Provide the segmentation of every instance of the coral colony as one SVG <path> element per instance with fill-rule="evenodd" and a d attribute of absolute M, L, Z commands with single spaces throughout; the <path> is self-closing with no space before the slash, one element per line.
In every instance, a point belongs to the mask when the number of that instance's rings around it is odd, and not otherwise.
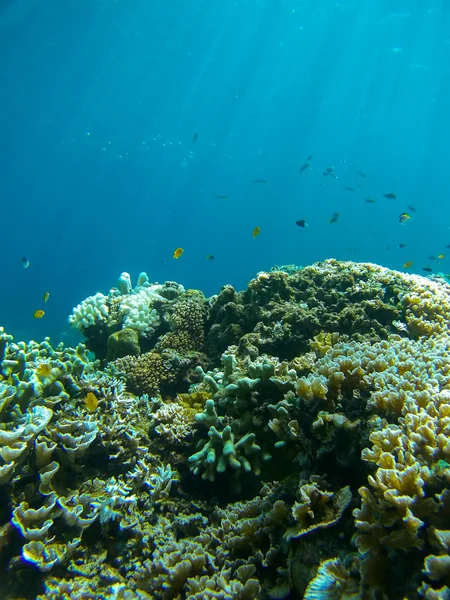
<path fill-rule="evenodd" d="M 450 286 L 445 282 L 392 271 L 375 265 L 329 260 L 305 268 L 281 267 L 257 275 L 241 293 L 228 286 L 209 299 L 174 282 L 151 283 L 143 272 L 135 288 L 125 272 L 108 295 L 96 294 L 75 307 L 68 321 L 83 334 L 85 342 L 74 349 L 44 341 L 18 342 L 0 329 L 0 532 L 0 598 L 77 599 L 269 599 L 450 598 Z"/>

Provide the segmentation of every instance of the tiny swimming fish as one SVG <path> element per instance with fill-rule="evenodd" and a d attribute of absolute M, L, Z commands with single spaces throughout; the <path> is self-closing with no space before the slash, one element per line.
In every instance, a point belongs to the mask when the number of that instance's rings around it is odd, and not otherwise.
<path fill-rule="evenodd" d="M 268 180 L 264 179 L 257 179 L 253 180 L 253 183 L 256 184 L 264 184 L 268 183 Z"/>
<path fill-rule="evenodd" d="M 403 243 L 400 243 L 398 247 L 400 249 L 405 248 L 407 245 Z"/>
<path fill-rule="evenodd" d="M 296 225 L 302 228 L 304 228 L 308 226 L 308 225 L 305 220 L 301 219 L 301 220 L 296 221 Z"/>
<path fill-rule="evenodd" d="M 196 143 L 199 134 L 198 133 L 194 133 L 192 140 L 192 143 Z"/>
<path fill-rule="evenodd" d="M 328 222 L 329 224 L 333 224 L 337 222 L 338 222 L 339 218 L 339 213 L 334 213 L 332 217 L 330 218 Z"/>
<path fill-rule="evenodd" d="M 439 254 L 437 258 L 441 260 L 445 258 L 445 255 L 443 254 Z"/>
<path fill-rule="evenodd" d="M 258 226 L 254 228 L 252 235 L 253 239 L 254 239 L 259 235 L 260 231 L 260 227 Z"/>
<path fill-rule="evenodd" d="M 45 314 L 45 312 L 43 310 L 39 309 L 35 311 L 34 310 L 33 317 L 37 319 L 41 319 Z"/>
<path fill-rule="evenodd" d="M 215 259 L 214 255 L 210 254 L 208 254 L 207 256 L 206 254 L 206 259 L 210 261 L 214 260 Z"/>
<path fill-rule="evenodd" d="M 413 262 L 412 261 L 408 261 L 404 263 L 403 266 L 404 269 L 407 269 L 413 266 Z"/>
<path fill-rule="evenodd" d="M 367 178 L 367 175 L 365 173 L 358 171 L 356 171 L 356 174 L 364 178 Z"/>
<path fill-rule="evenodd" d="M 98 406 L 99 402 L 99 401 L 96 395 L 92 392 L 88 392 L 84 400 L 86 406 L 89 411 L 92 412 L 96 410 Z"/>
<path fill-rule="evenodd" d="M 366 203 L 370 203 L 371 204 L 375 203 L 375 200 L 372 198 L 366 198 L 365 201 Z"/>
<path fill-rule="evenodd" d="M 174 251 L 173 256 L 174 259 L 177 259 L 183 255 L 184 249 L 180 247 L 181 248 L 178 248 Z"/>
<path fill-rule="evenodd" d="M 312 159 L 312 155 L 309 155 L 306 160 L 306 162 L 310 162 Z"/>
<path fill-rule="evenodd" d="M 428 267 L 423 267 L 422 270 L 429 273 L 432 272 L 432 268 L 427 266 Z"/>
<path fill-rule="evenodd" d="M 344 188 L 348 191 L 354 192 L 354 188 L 348 187 Z"/>
<path fill-rule="evenodd" d="M 310 166 L 312 164 L 308 161 L 307 161 L 300 167 L 299 172 L 300 174 L 307 170 Z"/>
<path fill-rule="evenodd" d="M 26 257 L 22 257 L 21 261 L 23 268 L 27 269 L 29 267 L 30 263 L 30 262 Z"/>
<path fill-rule="evenodd" d="M 416 208 L 412 205 L 408 205 L 408 209 L 412 212 L 415 212 L 416 210 Z"/>
<path fill-rule="evenodd" d="M 399 222 L 402 224 L 406 222 L 411 219 L 411 216 L 407 213 L 401 213 L 401 215 L 399 217 Z"/>
<path fill-rule="evenodd" d="M 229 196 L 226 194 L 220 194 L 216 196 L 214 196 L 214 198 L 219 199 L 229 199 Z"/>
<path fill-rule="evenodd" d="M 43 299 L 44 303 L 48 303 L 47 302 L 50 296 L 50 293 L 49 292 L 45 292 L 43 296 Z"/>
<path fill-rule="evenodd" d="M 388 199 L 396 199 L 397 197 L 395 193 L 389 192 L 391 193 L 384 194 L 383 196 Z"/>

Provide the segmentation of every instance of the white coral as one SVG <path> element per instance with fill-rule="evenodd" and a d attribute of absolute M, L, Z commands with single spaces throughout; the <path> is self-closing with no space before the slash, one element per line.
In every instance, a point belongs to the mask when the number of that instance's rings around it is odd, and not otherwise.
<path fill-rule="evenodd" d="M 95 325 L 100 321 L 106 321 L 108 317 L 109 311 L 107 304 L 107 297 L 101 293 L 97 293 L 96 295 L 88 297 L 73 309 L 72 315 L 69 316 L 69 322 L 73 327 L 82 331 L 87 328 Z"/>
<path fill-rule="evenodd" d="M 133 293 L 124 297 L 120 305 L 120 317 L 122 321 L 122 327 L 134 329 L 144 336 L 153 333 L 154 329 L 159 325 L 160 319 L 158 313 L 152 306 L 155 301 L 166 301 L 163 297 L 158 294 L 158 290 L 159 286 L 155 285 L 139 289 Z"/>

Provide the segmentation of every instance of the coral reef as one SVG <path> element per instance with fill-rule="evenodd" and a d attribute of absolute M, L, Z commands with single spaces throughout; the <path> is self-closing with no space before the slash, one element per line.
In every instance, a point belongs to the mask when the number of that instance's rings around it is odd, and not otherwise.
<path fill-rule="evenodd" d="M 373 265 L 330 260 L 302 268 L 290 265 L 259 274 L 242 293 L 227 285 L 212 299 L 172 282 L 154 284 L 141 272 L 135 289 L 127 272 L 107 295 L 99 293 L 78 304 L 69 320 L 87 339 L 74 349 L 44 341 L 17 342 L 0 327 L 0 567 L 0 597 L 19 598 L 241 599 L 404 598 L 450 598 L 450 288 L 446 281 L 404 274 Z"/>

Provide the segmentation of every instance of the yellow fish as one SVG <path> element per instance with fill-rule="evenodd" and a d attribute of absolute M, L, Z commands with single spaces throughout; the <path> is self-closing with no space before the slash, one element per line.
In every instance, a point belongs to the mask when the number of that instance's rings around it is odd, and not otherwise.
<path fill-rule="evenodd" d="M 45 314 L 45 312 L 43 310 L 39 309 L 35 311 L 34 310 L 33 317 L 37 319 L 41 319 Z"/>
<path fill-rule="evenodd" d="M 412 267 L 413 263 L 412 261 L 408 261 L 404 263 L 403 267 L 404 269 L 408 269 L 408 268 Z"/>
<path fill-rule="evenodd" d="M 41 377 L 48 377 L 51 373 L 51 366 L 47 363 L 40 363 L 36 370 L 37 375 Z"/>
<path fill-rule="evenodd" d="M 401 215 L 399 217 L 399 222 L 402 224 L 406 222 L 411 219 L 411 216 L 407 213 L 401 213 Z"/>
<path fill-rule="evenodd" d="M 439 254 L 437 258 L 441 260 L 445 258 L 444 254 Z"/>
<path fill-rule="evenodd" d="M 175 250 L 173 254 L 173 258 L 177 259 L 182 256 L 183 252 L 184 254 L 184 249 L 180 247 Z"/>
<path fill-rule="evenodd" d="M 88 392 L 84 400 L 86 406 L 89 411 L 92 412 L 96 410 L 98 406 L 99 402 L 98 398 L 96 396 L 93 392 Z"/>
<path fill-rule="evenodd" d="M 45 292 L 43 296 L 43 300 L 45 304 L 48 300 L 50 296 L 50 293 L 49 292 Z"/>
<path fill-rule="evenodd" d="M 254 228 L 252 235 L 253 239 L 255 239 L 259 234 L 261 229 L 258 226 Z"/>

